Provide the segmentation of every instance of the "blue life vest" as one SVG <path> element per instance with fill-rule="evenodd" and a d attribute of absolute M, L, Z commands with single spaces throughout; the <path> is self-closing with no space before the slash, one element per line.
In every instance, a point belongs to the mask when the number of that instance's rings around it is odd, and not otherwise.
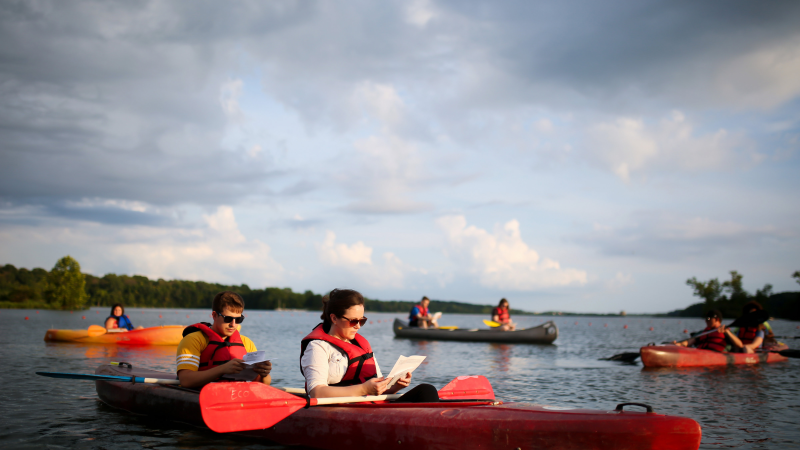
<path fill-rule="evenodd" d="M 106 320 L 111 318 L 117 321 L 118 328 L 125 328 L 130 331 L 134 329 L 132 323 L 126 314 L 122 314 L 124 315 L 118 316 L 110 315 Z"/>

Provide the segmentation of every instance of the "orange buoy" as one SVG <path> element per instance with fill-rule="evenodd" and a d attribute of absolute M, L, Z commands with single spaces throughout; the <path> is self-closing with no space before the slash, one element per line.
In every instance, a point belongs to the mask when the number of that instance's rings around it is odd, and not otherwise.
<path fill-rule="evenodd" d="M 159 315 L 159 318 L 163 318 L 163 316 L 161 315 Z"/>
<path fill-rule="evenodd" d="M 187 318 L 189 318 L 191 316 L 187 314 L 186 317 Z"/>
<path fill-rule="evenodd" d="M 588 326 L 591 326 L 593 324 L 590 322 L 589 321 Z"/>
<path fill-rule="evenodd" d="M 606 324 L 604 324 L 604 327 L 608 327 L 608 325 Z"/>
<path fill-rule="evenodd" d="M 625 324 L 623 328 L 625 329 L 629 328 L 628 327 L 627 323 L 626 326 Z"/>
<path fill-rule="evenodd" d="M 369 321 L 369 324 L 373 324 L 373 321 Z"/>
<path fill-rule="evenodd" d="M 25 320 L 29 320 L 29 317 L 27 316 L 23 319 Z"/>
<path fill-rule="evenodd" d="M 649 330 L 650 331 L 654 331 L 654 327 L 650 327 Z"/>
<path fill-rule="evenodd" d="M 688 330 L 686 329 L 684 329 L 683 332 L 684 334 L 688 334 Z"/>
<path fill-rule="evenodd" d="M 36 311 L 36 314 L 39 314 L 39 311 Z"/>
<path fill-rule="evenodd" d="M 85 314 L 83 317 L 82 315 L 82 319 L 85 320 L 86 318 Z"/>
<path fill-rule="evenodd" d="M 578 325 L 578 323 L 576 320 L 575 325 Z"/>

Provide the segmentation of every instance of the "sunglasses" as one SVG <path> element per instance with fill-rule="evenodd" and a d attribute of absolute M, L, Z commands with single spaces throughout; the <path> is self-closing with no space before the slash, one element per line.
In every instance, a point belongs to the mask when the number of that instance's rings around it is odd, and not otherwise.
<path fill-rule="evenodd" d="M 364 326 L 368 319 L 364 317 L 360 319 L 351 319 L 344 317 L 340 317 L 343 319 L 349 321 L 350 327 L 354 327 L 357 324 L 361 325 L 359 326 Z"/>
<path fill-rule="evenodd" d="M 245 317 L 244 315 L 237 317 L 231 316 L 227 316 L 217 313 L 218 317 L 221 317 L 225 323 L 231 323 L 232 321 L 236 323 L 236 324 L 240 324 L 244 321 Z"/>
<path fill-rule="evenodd" d="M 721 319 L 718 316 L 707 316 L 705 320 Z"/>

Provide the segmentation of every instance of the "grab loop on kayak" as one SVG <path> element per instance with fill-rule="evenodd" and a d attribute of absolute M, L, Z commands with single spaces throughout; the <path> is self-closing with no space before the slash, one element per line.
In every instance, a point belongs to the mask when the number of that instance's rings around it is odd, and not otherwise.
<path fill-rule="evenodd" d="M 655 342 L 651 342 L 646 345 L 648 346 L 656 346 L 656 343 Z"/>
<path fill-rule="evenodd" d="M 113 361 L 108 364 L 111 365 L 125 367 L 132 369 L 133 367 L 130 363 L 124 362 L 113 362 Z"/>
<path fill-rule="evenodd" d="M 619 404 L 616 406 L 615 411 L 623 412 L 625 406 L 638 406 L 646 408 L 646 412 L 649 413 L 653 413 L 655 412 L 653 408 L 649 405 L 642 403 L 638 403 L 628 402 L 630 403 L 625 403 Z"/>

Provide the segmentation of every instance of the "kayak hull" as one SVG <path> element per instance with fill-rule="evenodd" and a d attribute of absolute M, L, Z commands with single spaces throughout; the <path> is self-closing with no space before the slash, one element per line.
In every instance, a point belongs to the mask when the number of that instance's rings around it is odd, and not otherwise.
<path fill-rule="evenodd" d="M 538 326 L 517 331 L 504 331 L 493 329 L 427 329 L 412 327 L 408 327 L 407 323 L 395 318 L 393 330 L 396 337 L 412 339 L 429 340 L 467 341 L 480 342 L 516 343 L 551 344 L 558 336 L 558 328 L 551 320 Z"/>
<path fill-rule="evenodd" d="M 525 448 L 548 449 L 698 449 L 702 432 L 699 425 L 691 419 L 634 411 L 606 411 L 550 409 L 546 406 L 517 403 L 504 404 L 490 401 L 473 401 L 463 403 L 395 404 L 388 403 L 314 407 L 300 410 L 269 429 L 249 431 L 242 434 L 284 445 L 297 445 L 332 450 L 359 448 L 480 449 L 504 449 Z M 166 418 L 203 426 L 198 391 L 178 387 L 116 382 L 96 381 L 99 398 L 110 406 L 140 414 Z M 129 369 L 102 365 L 95 373 L 114 375 L 134 375 L 158 378 L 176 378 L 173 374 Z"/>
<path fill-rule="evenodd" d="M 119 332 L 105 333 L 98 336 L 90 336 L 88 330 L 63 330 L 51 329 L 46 332 L 44 340 L 52 342 L 73 342 L 103 344 L 126 345 L 164 345 L 177 346 L 182 338 L 182 333 L 185 326 L 179 325 L 167 325 L 162 326 L 131 330 L 126 332 Z"/>
<path fill-rule="evenodd" d="M 770 352 L 761 352 L 752 354 L 738 353 L 724 353 L 708 350 L 669 345 L 667 346 L 648 346 L 640 348 L 640 356 L 645 367 L 691 367 L 737 365 L 742 364 L 759 364 L 785 361 L 789 358 Z"/>

